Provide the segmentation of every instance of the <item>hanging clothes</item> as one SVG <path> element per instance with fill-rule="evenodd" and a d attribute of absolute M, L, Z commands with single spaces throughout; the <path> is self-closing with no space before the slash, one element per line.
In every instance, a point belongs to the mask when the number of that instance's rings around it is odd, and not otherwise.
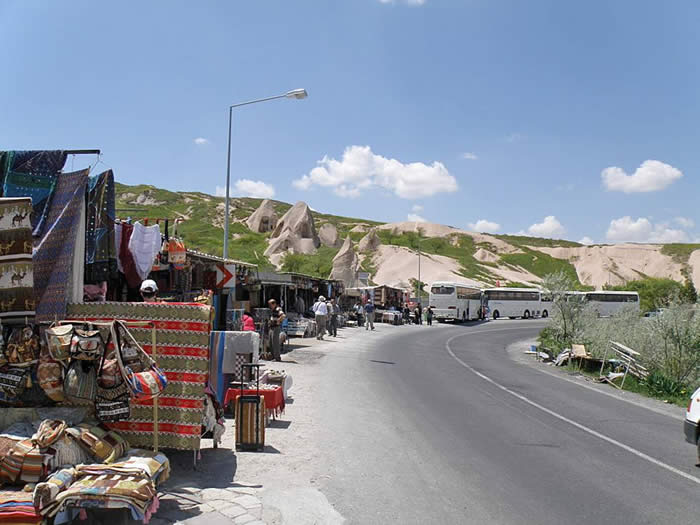
<path fill-rule="evenodd" d="M 36 313 L 36 321 L 45 321 L 65 318 L 66 306 L 72 293 L 74 262 L 74 255 L 78 233 L 81 229 L 80 220 L 83 214 L 89 170 L 61 174 L 46 219 L 46 236 L 35 240 L 34 261 L 34 294 L 37 298 Z M 82 290 L 82 281 L 79 288 Z"/>
<path fill-rule="evenodd" d="M 2 197 L 32 197 L 33 213 L 31 219 L 34 237 L 39 237 L 43 232 L 49 207 L 58 183 L 59 175 L 65 164 L 68 155 L 63 151 L 7 151 L 4 156 L 4 172 L 2 182 Z"/>
<path fill-rule="evenodd" d="M 146 279 L 151 271 L 156 256 L 160 252 L 162 240 L 159 225 L 145 226 L 139 222 L 133 224 L 133 231 L 128 246 L 134 261 L 136 270 L 142 281 Z"/>
<path fill-rule="evenodd" d="M 132 289 L 138 289 L 142 281 L 137 271 L 135 262 L 129 247 L 129 243 L 134 229 L 134 225 L 127 223 L 121 223 L 116 225 L 119 239 L 119 257 L 118 261 L 119 269 L 124 274 L 128 287 Z"/>
<path fill-rule="evenodd" d="M 90 284 L 97 284 L 117 277 L 117 254 L 114 223 L 115 217 L 115 195 L 114 176 L 111 169 L 93 177 L 90 177 L 88 182 L 86 236 L 85 271 L 85 283 Z"/>

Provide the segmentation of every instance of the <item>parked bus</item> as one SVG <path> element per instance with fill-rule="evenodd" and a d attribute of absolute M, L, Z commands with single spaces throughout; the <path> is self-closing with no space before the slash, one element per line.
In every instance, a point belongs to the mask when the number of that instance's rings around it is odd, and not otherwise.
<path fill-rule="evenodd" d="M 434 282 L 430 289 L 429 304 L 433 309 L 434 318 L 439 322 L 443 322 L 448 320 L 459 321 L 465 321 L 483 318 L 483 313 L 482 290 L 479 288 L 462 284 L 449 282 Z"/>
<path fill-rule="evenodd" d="M 526 319 L 542 315 L 541 298 L 541 293 L 539 290 L 530 288 L 493 288 L 484 290 L 485 302 L 488 308 L 489 313 L 494 320 L 500 317 L 507 317 L 514 318 L 519 317 Z M 549 309 L 546 314 L 549 315 Z"/>
<path fill-rule="evenodd" d="M 633 308 L 637 311 L 640 311 L 639 296 L 638 292 L 630 291 L 594 291 L 585 293 L 587 303 L 592 304 L 599 316 L 606 317 L 612 315 L 626 307 Z"/>

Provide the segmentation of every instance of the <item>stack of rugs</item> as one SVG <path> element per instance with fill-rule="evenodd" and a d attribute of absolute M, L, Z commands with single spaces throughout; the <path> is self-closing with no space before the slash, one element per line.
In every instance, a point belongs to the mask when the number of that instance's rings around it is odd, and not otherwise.
<path fill-rule="evenodd" d="M 126 509 L 133 519 L 147 522 L 158 507 L 157 485 L 169 478 L 170 466 L 166 456 L 148 451 L 129 448 L 129 444 L 117 433 L 95 425 L 83 424 L 71 427 L 65 421 L 47 419 L 38 424 L 22 423 L 15 424 L 0 435 L 0 482 L 5 490 L 0 490 L 0 524 L 36 524 L 51 517 L 55 524 L 65 523 L 85 514 L 85 509 Z M 31 437 L 26 437 L 33 429 L 37 429 Z"/>
<path fill-rule="evenodd" d="M 104 302 L 100 303 L 68 304 L 68 315 L 70 319 L 109 321 L 117 319 L 128 321 L 147 321 L 155 323 L 157 338 L 156 361 L 167 377 L 168 387 L 158 398 L 158 425 L 159 445 L 164 448 L 182 450 L 200 450 L 201 428 L 205 407 L 205 390 L 209 374 L 209 342 L 211 306 L 194 303 L 134 303 Z M 144 448 L 153 448 L 154 422 L 153 400 L 144 401 L 132 400 L 130 419 L 106 425 L 127 438 L 132 446 Z M 148 354 L 152 354 L 151 327 L 138 328 L 130 327 L 130 332 Z"/>

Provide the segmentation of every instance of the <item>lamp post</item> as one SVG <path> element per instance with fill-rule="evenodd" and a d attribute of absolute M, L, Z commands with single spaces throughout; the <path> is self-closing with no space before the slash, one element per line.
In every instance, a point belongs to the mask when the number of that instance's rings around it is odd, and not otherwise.
<path fill-rule="evenodd" d="M 224 234 L 223 256 L 224 260 L 228 258 L 229 228 L 230 175 L 231 153 L 232 114 L 233 109 L 237 107 L 283 98 L 296 99 L 305 99 L 308 95 L 305 89 L 294 89 L 283 94 L 234 104 L 229 107 L 228 145 L 225 203 Z"/>

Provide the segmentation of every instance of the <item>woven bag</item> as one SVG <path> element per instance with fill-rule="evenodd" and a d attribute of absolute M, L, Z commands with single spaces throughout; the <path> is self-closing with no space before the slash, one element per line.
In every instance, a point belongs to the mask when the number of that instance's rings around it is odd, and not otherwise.
<path fill-rule="evenodd" d="M 112 326 L 112 339 L 115 343 L 118 362 L 128 388 L 133 398 L 141 400 L 153 399 L 161 394 L 167 386 L 167 379 L 164 372 L 158 367 L 153 359 L 144 351 L 124 324 L 119 321 L 115 321 Z M 137 351 L 138 363 L 126 366 L 122 358 L 122 346 L 127 346 Z"/>
<path fill-rule="evenodd" d="M 69 366 L 64 379 L 64 394 L 68 400 L 79 403 L 91 402 L 95 400 L 97 388 L 97 377 L 96 368 L 93 363 L 77 360 L 73 360 Z"/>
<path fill-rule="evenodd" d="M 47 329 L 45 333 L 49 351 L 52 358 L 58 361 L 64 361 L 70 359 L 71 342 L 73 335 L 73 325 L 69 324 L 64 325 L 54 326 Z"/>

